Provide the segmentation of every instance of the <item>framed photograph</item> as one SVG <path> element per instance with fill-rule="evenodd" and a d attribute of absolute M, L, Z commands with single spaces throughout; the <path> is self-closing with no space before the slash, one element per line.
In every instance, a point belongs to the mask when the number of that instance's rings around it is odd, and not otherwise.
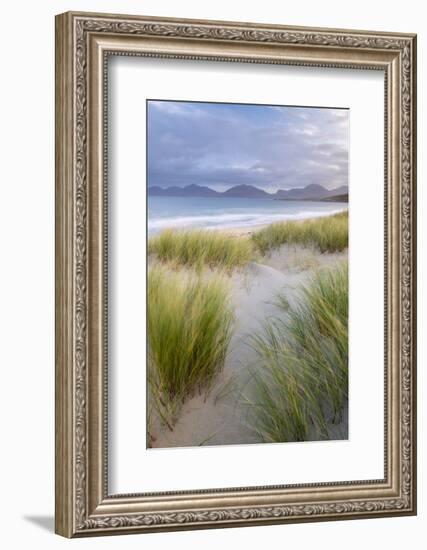
<path fill-rule="evenodd" d="M 411 34 L 325 29 L 68 12 L 56 17 L 56 533 L 68 537 L 407 515 L 416 514 L 416 375 L 415 368 L 416 216 L 416 36 Z"/>

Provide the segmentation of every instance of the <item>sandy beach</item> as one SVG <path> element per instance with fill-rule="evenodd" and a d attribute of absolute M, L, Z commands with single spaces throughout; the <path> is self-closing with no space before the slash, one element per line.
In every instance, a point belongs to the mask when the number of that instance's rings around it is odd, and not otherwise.
<path fill-rule="evenodd" d="M 260 439 L 250 426 L 251 407 L 247 405 L 253 394 L 252 374 L 257 367 L 257 355 L 250 345 L 249 335 L 257 331 L 261 331 L 266 320 L 272 317 L 286 315 L 275 304 L 278 293 L 284 295 L 289 303 L 293 303 L 302 285 L 308 282 L 315 272 L 320 269 L 337 265 L 347 258 L 347 250 L 333 253 L 320 253 L 317 249 L 298 246 L 283 245 L 282 247 L 230 275 L 232 289 L 231 294 L 236 318 L 235 327 L 226 361 L 223 370 L 217 377 L 208 394 L 198 394 L 185 401 L 173 430 L 168 429 L 156 418 L 151 419 L 150 433 L 152 448 L 178 447 L 208 445 L 239 444 L 261 443 Z M 340 423 L 327 425 L 331 439 L 346 439 L 348 428 L 347 406 L 345 406 Z M 255 228 L 237 228 L 226 232 L 238 236 L 250 234 Z M 318 434 L 312 433 L 307 439 L 318 439 Z"/>
<path fill-rule="evenodd" d="M 267 227 L 270 223 L 259 223 L 250 225 L 229 227 L 225 228 L 220 226 L 214 227 L 216 226 L 210 227 L 207 230 L 226 234 L 237 237 L 245 236 L 249 236 L 258 231 Z M 317 216 L 318 218 L 325 217 L 335 214 L 335 213 L 344 212 L 348 210 L 348 206 L 336 209 L 332 212 L 327 212 L 322 215 Z M 316 219 L 309 216 L 307 217 L 303 217 L 296 219 L 284 219 L 278 221 L 290 221 L 294 223 L 300 223 L 309 220 Z M 173 226 L 169 227 L 165 226 L 164 229 L 177 229 Z"/>

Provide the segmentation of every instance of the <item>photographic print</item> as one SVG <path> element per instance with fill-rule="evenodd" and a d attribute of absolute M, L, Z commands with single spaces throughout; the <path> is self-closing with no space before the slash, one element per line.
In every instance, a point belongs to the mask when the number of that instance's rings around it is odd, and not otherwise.
<path fill-rule="evenodd" d="M 147 446 L 152 448 L 348 439 L 348 154 L 349 110 L 334 108 L 147 100 L 147 202 L 148 206 L 147 363 Z"/>

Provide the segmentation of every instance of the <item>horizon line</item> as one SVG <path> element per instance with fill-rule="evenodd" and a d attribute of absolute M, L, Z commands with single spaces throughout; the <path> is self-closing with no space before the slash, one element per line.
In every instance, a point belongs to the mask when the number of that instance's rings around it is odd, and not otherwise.
<path fill-rule="evenodd" d="M 271 192 L 252 184 L 238 184 L 232 185 L 228 188 L 223 191 L 219 191 L 213 188 L 206 185 L 194 184 L 190 184 L 183 186 L 176 185 L 172 185 L 165 187 L 158 184 L 153 185 L 147 185 L 147 189 L 155 187 L 165 190 L 172 188 L 184 189 L 190 187 L 194 186 L 210 190 L 219 193 L 223 193 L 227 191 L 236 187 L 240 187 L 244 186 L 253 188 L 264 192 L 268 194 L 271 194 L 275 192 Z M 330 189 L 320 184 L 309 184 L 303 187 L 294 187 L 286 188 L 278 187 L 276 191 L 288 191 L 296 189 L 306 189 L 307 187 L 314 186 L 320 187 L 328 191 L 332 191 L 339 188 L 344 187 L 348 187 L 348 184 L 344 184 Z"/>

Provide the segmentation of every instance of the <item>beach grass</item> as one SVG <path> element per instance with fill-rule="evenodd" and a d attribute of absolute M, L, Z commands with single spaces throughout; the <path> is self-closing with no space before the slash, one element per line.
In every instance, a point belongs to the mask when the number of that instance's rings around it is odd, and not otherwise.
<path fill-rule="evenodd" d="M 348 211 L 344 211 L 333 215 L 299 221 L 287 221 L 275 223 L 267 226 L 252 234 L 252 239 L 257 249 L 263 254 L 267 253 L 269 250 L 278 248 L 284 244 L 289 244 L 305 246 L 313 246 L 317 248 L 322 252 L 332 252 L 344 250 L 348 245 Z"/>
<path fill-rule="evenodd" d="M 159 264 L 150 266 L 148 274 L 148 342 L 149 374 L 148 379 L 151 399 L 158 414 L 165 424 L 172 429 L 180 406 L 185 399 L 198 391 L 209 390 L 212 382 L 224 365 L 232 333 L 233 311 L 230 305 L 229 284 L 228 277 L 216 272 L 214 277 L 206 277 L 189 270 L 176 271 Z"/>
<path fill-rule="evenodd" d="M 242 267 L 252 260 L 254 255 L 254 246 L 250 238 L 244 237 L 237 237 L 220 232 L 201 230 L 185 230 L 181 231 L 165 230 L 158 235 L 151 237 L 148 242 L 148 253 L 155 256 L 160 262 L 170 262 L 180 266 L 187 266 L 199 269 L 205 266 L 224 269 L 229 271 L 235 268 Z"/>
<path fill-rule="evenodd" d="M 283 312 L 283 317 L 267 320 L 263 331 L 252 336 L 252 346 L 256 350 L 259 360 L 254 376 L 255 396 L 250 402 L 253 413 L 253 428 L 264 442 L 305 441 L 315 434 L 315 439 L 328 439 L 327 423 L 339 421 L 348 393 L 348 263 L 344 262 L 341 266 L 318 271 L 308 285 L 304 287 L 296 302 L 290 305 L 282 296 L 276 304 Z"/>

